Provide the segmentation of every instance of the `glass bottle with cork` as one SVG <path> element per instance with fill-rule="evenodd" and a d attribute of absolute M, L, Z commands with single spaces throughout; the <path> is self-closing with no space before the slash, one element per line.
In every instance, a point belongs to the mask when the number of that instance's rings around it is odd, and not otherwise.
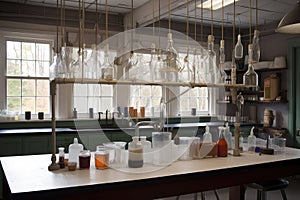
<path fill-rule="evenodd" d="M 217 142 L 218 152 L 218 157 L 227 157 L 228 153 L 228 147 L 227 143 L 225 139 L 224 132 L 225 134 L 225 127 L 219 127 L 219 138 Z"/>

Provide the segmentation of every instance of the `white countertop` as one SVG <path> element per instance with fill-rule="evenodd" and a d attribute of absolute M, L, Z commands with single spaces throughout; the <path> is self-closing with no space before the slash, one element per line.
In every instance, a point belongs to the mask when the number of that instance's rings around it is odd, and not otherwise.
<path fill-rule="evenodd" d="M 90 170 L 83 170 L 69 171 L 66 169 L 57 170 L 52 172 L 48 170 L 48 166 L 51 162 L 51 155 L 37 155 L 8 157 L 1 157 L 1 163 L 12 194 L 56 189 L 85 186 L 106 184 L 120 182 L 132 181 L 178 175 L 193 173 L 206 172 L 223 169 L 229 169 L 233 168 L 274 162 L 287 160 L 300 159 L 300 149 L 286 148 L 286 152 L 275 155 L 259 155 L 258 153 L 244 152 L 241 156 L 237 157 L 230 155 L 224 158 L 206 158 L 197 160 L 185 161 L 177 161 L 171 165 L 155 172 L 143 173 L 127 173 L 118 171 L 114 169 L 97 170 L 94 166 L 93 156 L 92 158 Z"/>

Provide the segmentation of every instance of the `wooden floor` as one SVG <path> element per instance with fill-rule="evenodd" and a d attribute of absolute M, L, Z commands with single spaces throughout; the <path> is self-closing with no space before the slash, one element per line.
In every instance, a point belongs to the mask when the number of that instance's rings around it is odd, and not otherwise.
<path fill-rule="evenodd" d="M 293 176 L 295 177 L 290 177 L 286 178 L 290 183 L 287 189 L 286 188 L 287 199 L 290 200 L 299 200 L 300 198 L 300 176 Z M 221 189 L 217 190 L 220 200 L 229 200 L 229 189 L 227 188 L 223 188 L 225 189 Z M 272 192 L 268 192 L 268 200 L 282 200 L 281 194 L 280 191 L 270 191 Z M 246 196 L 245 200 L 256 200 L 256 190 L 255 190 L 251 188 L 247 188 L 246 192 Z M 217 200 L 213 191 L 207 191 L 206 193 L 205 191 L 206 199 L 207 200 Z M 183 195 L 179 197 L 179 200 L 194 200 L 194 194 L 186 194 L 188 195 Z M 164 198 L 159 200 L 176 200 L 177 197 L 170 197 L 168 198 Z M 199 192 L 197 195 L 197 200 L 201 200 L 201 197 Z"/>

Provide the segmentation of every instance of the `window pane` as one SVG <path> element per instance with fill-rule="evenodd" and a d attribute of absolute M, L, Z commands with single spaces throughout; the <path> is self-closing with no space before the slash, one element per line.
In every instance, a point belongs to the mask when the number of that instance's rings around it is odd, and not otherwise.
<path fill-rule="evenodd" d="M 38 43 L 40 44 L 36 44 L 36 60 L 43 61 L 50 61 L 50 45 L 48 44 L 44 44 Z"/>
<path fill-rule="evenodd" d="M 22 113 L 24 113 L 26 111 L 32 111 L 30 112 L 35 113 L 35 97 L 25 97 L 23 98 L 22 99 Z"/>
<path fill-rule="evenodd" d="M 11 111 L 16 111 L 20 112 L 21 100 L 21 98 L 19 97 L 8 97 L 7 100 L 7 109 Z"/>
<path fill-rule="evenodd" d="M 87 85 L 85 84 L 74 84 L 74 96 L 87 96 Z"/>
<path fill-rule="evenodd" d="M 180 105 L 181 111 L 185 111 L 189 110 L 188 107 L 188 98 L 180 98 Z"/>
<path fill-rule="evenodd" d="M 50 109 L 49 108 L 49 98 L 47 97 L 37 97 L 36 107 L 36 111 L 38 112 L 42 112 L 49 113 Z"/>
<path fill-rule="evenodd" d="M 101 90 L 102 96 L 113 96 L 113 87 L 110 85 L 101 85 Z"/>
<path fill-rule="evenodd" d="M 78 113 L 87 113 L 88 109 L 87 111 L 87 98 L 85 97 L 78 97 L 74 98 L 74 105 L 77 109 Z"/>
<path fill-rule="evenodd" d="M 47 60 L 47 62 L 37 61 L 36 64 L 36 75 L 40 77 L 49 77 L 49 68 L 50 64 Z"/>
<path fill-rule="evenodd" d="M 113 101 L 112 103 L 112 98 L 102 98 L 101 103 L 101 109 L 103 110 L 107 110 L 105 109 L 111 110 L 112 109 L 112 105 Z"/>
<path fill-rule="evenodd" d="M 7 41 L 6 44 L 7 44 L 6 48 L 7 48 L 6 50 L 7 54 L 7 58 L 14 59 L 20 59 L 21 57 L 21 42 Z"/>
<path fill-rule="evenodd" d="M 34 92 L 36 91 L 35 88 L 35 80 L 22 80 L 22 96 L 35 96 L 36 93 Z"/>
<path fill-rule="evenodd" d="M 49 96 L 50 93 L 49 88 L 50 88 L 49 84 L 50 84 L 48 80 L 37 80 L 37 96 Z"/>
<path fill-rule="evenodd" d="M 7 79 L 7 96 L 21 96 L 21 80 L 13 79 Z"/>
<path fill-rule="evenodd" d="M 10 76 L 20 76 L 21 74 L 21 69 L 20 60 L 7 60 L 7 75 Z"/>
<path fill-rule="evenodd" d="M 99 85 L 95 84 L 89 84 L 87 85 L 88 89 L 88 96 L 99 96 Z"/>
<path fill-rule="evenodd" d="M 22 75 L 27 76 L 35 76 L 35 62 L 33 61 L 22 61 Z"/>
<path fill-rule="evenodd" d="M 35 60 L 35 43 L 23 42 L 22 45 L 22 59 L 27 60 Z"/>

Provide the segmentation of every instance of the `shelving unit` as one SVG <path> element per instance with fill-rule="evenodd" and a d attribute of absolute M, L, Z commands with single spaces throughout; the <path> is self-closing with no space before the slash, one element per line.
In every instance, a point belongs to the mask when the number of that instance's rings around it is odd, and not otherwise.
<path fill-rule="evenodd" d="M 51 163 L 48 167 L 48 170 L 51 171 L 58 170 L 59 166 L 56 162 L 56 133 L 55 131 L 56 127 L 55 106 L 56 86 L 59 84 L 98 84 L 121 85 L 147 85 L 168 86 L 175 86 L 192 87 L 190 88 L 199 87 L 205 87 L 230 88 L 234 90 L 257 87 L 255 86 L 248 86 L 241 84 L 218 84 L 204 83 L 200 83 L 186 82 L 188 83 L 180 82 L 151 82 L 139 81 L 117 80 L 110 80 L 96 79 L 74 78 L 56 78 L 50 81 L 51 108 L 52 114 L 51 121 L 52 119 L 52 150 Z M 239 123 L 234 126 L 239 127 Z"/>

